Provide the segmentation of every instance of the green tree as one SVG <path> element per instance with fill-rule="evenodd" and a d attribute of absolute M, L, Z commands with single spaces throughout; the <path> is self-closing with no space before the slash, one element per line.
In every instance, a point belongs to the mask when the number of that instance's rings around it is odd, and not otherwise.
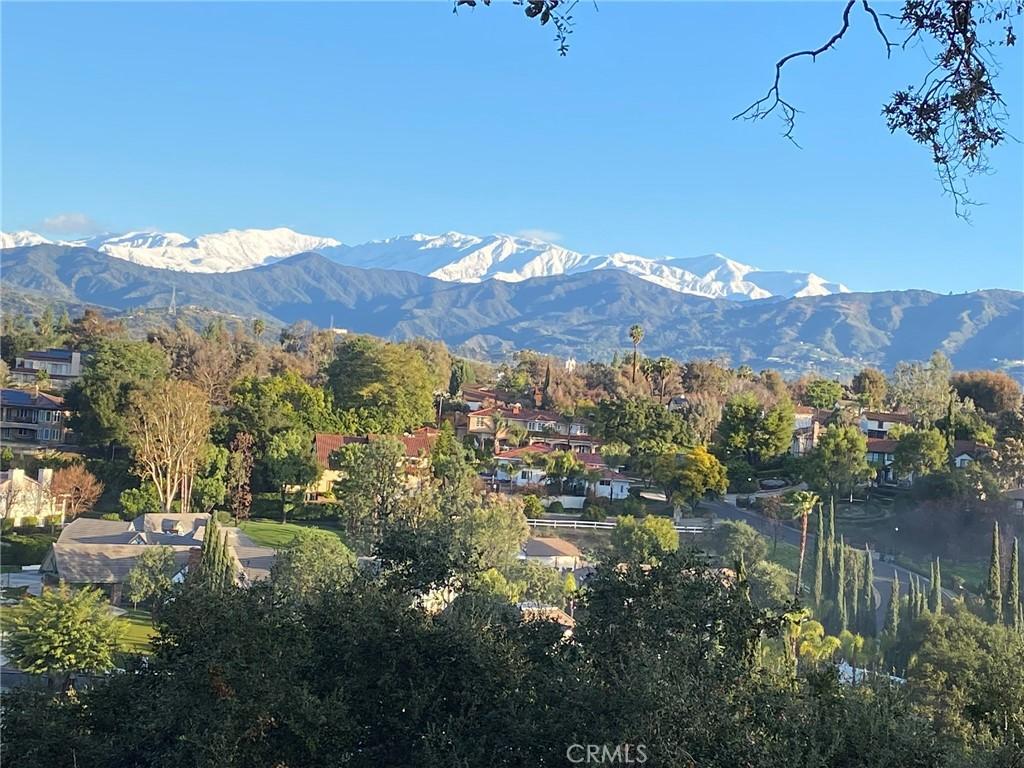
<path fill-rule="evenodd" d="M 935 558 L 932 568 L 932 576 L 928 600 L 928 609 L 933 613 L 937 614 L 942 612 L 941 564 L 939 558 Z"/>
<path fill-rule="evenodd" d="M 68 393 L 67 404 L 76 414 L 70 423 L 83 444 L 98 446 L 113 441 L 125 444 L 129 436 L 129 403 L 132 393 L 151 383 L 166 379 L 169 364 L 160 348 L 152 344 L 115 339 L 104 339 L 99 341 L 85 367 L 81 379 Z"/>
<path fill-rule="evenodd" d="M 638 324 L 633 324 L 629 330 L 629 337 L 633 346 L 632 363 L 632 372 L 631 381 L 635 384 L 638 365 L 638 357 L 639 355 L 638 348 L 644 337 L 644 329 Z"/>
<path fill-rule="evenodd" d="M 595 433 L 608 443 L 626 444 L 633 447 L 636 454 L 641 446 L 644 442 L 657 442 L 681 446 L 693 444 L 694 440 L 690 429 L 681 417 L 667 410 L 664 406 L 643 396 L 600 400 L 594 413 Z"/>
<path fill-rule="evenodd" d="M 750 588 L 751 598 L 755 605 L 763 609 L 776 610 L 783 610 L 792 602 L 794 592 L 795 576 L 791 571 L 776 563 L 762 560 L 749 569 L 748 580 Z"/>
<path fill-rule="evenodd" d="M 306 601 L 318 599 L 321 594 L 328 594 L 334 589 L 351 581 L 356 571 L 356 559 L 352 552 L 334 535 L 326 531 L 312 530 L 300 530 L 289 545 L 278 552 L 271 570 L 271 579 L 276 594 L 289 601 Z"/>
<path fill-rule="evenodd" d="M 949 450 L 946 440 L 938 429 L 932 428 L 908 431 L 898 439 L 894 452 L 894 468 L 899 475 L 904 476 L 913 474 L 915 478 L 924 476 L 944 468 L 948 463 Z"/>
<path fill-rule="evenodd" d="M 390 438 L 372 440 L 366 444 L 353 444 L 345 446 L 336 453 L 335 460 L 340 476 L 335 485 L 335 497 L 342 500 L 349 518 L 357 524 L 369 525 L 372 537 L 378 539 L 382 525 L 399 512 L 406 490 L 404 473 L 405 449 L 400 441 Z"/>
<path fill-rule="evenodd" d="M 837 567 L 835 583 L 835 590 L 833 594 L 833 608 L 832 621 L 837 634 L 848 629 L 848 618 L 846 588 L 845 563 L 846 559 L 844 555 L 846 550 L 844 538 L 840 536 L 840 540 L 837 544 L 837 554 L 836 559 Z"/>
<path fill-rule="evenodd" d="M 261 318 L 258 317 L 253 319 L 252 324 L 252 330 L 257 339 L 261 339 L 265 331 L 266 327 L 265 321 Z"/>
<path fill-rule="evenodd" d="M 898 572 L 894 572 L 891 589 L 890 598 L 887 605 L 885 622 L 883 628 L 883 635 L 891 641 L 897 636 L 899 630 L 901 609 L 901 598 L 899 577 Z"/>
<path fill-rule="evenodd" d="M 545 456 L 545 470 L 547 477 L 551 480 L 557 481 L 560 494 L 564 492 L 564 484 L 566 480 L 581 476 L 585 470 L 585 467 L 572 451 L 555 451 Z"/>
<path fill-rule="evenodd" d="M 852 390 L 864 407 L 877 410 L 883 406 L 888 390 L 887 382 L 884 374 L 879 370 L 872 368 L 865 368 L 855 375 L 852 381 Z"/>
<path fill-rule="evenodd" d="M 621 561 L 629 562 L 656 563 L 665 556 L 677 550 L 679 546 L 679 535 L 675 530 L 671 520 L 661 517 L 649 516 L 640 521 L 631 516 L 620 516 L 611 535 L 613 556 Z"/>
<path fill-rule="evenodd" d="M 715 527 L 711 537 L 711 546 L 721 559 L 723 565 L 730 567 L 740 559 L 751 566 L 755 566 L 762 561 L 767 553 L 767 543 L 762 535 L 747 523 L 740 521 L 725 520 L 718 523 Z"/>
<path fill-rule="evenodd" d="M 173 548 L 165 546 L 149 546 L 143 547 L 123 584 L 124 593 L 136 609 L 140 602 L 152 599 L 159 605 L 172 589 L 172 581 L 176 568 Z"/>
<path fill-rule="evenodd" d="M 890 397 L 895 406 L 909 412 L 918 420 L 930 425 L 942 418 L 948 405 L 952 367 L 948 357 L 936 350 L 927 363 L 913 362 L 900 362 L 895 368 L 889 384 Z"/>
<path fill-rule="evenodd" d="M 652 478 L 663 489 L 670 504 L 674 504 L 679 496 L 695 510 L 698 503 L 709 494 L 724 494 L 728 485 L 726 469 L 717 458 L 703 446 L 699 445 L 680 454 L 670 453 L 658 457 L 653 466 Z"/>
<path fill-rule="evenodd" d="M 122 631 L 102 592 L 94 589 L 73 590 L 66 586 L 45 590 L 38 596 L 26 595 L 18 606 L 9 610 L 6 619 L 4 653 L 17 668 L 31 673 L 48 675 L 61 691 L 66 688 L 72 675 L 78 673 L 103 673 L 113 669 L 117 655 L 122 648 Z"/>
<path fill-rule="evenodd" d="M 306 488 L 317 480 L 321 471 L 312 453 L 310 440 L 306 434 L 296 429 L 276 434 L 271 439 L 265 458 L 268 477 L 280 494 L 282 522 L 286 522 L 290 496 L 294 499 L 300 499 L 304 496 Z"/>
<path fill-rule="evenodd" d="M 869 549 L 865 548 L 863 566 L 861 572 L 862 577 L 861 586 L 862 613 L 859 625 L 859 634 L 869 638 L 877 636 L 877 625 L 876 604 L 874 583 L 873 558 Z"/>
<path fill-rule="evenodd" d="M 718 430 L 719 439 L 723 450 L 727 456 L 741 455 L 753 466 L 785 453 L 791 444 L 793 424 L 793 407 L 788 398 L 782 398 L 776 404 L 765 408 L 752 393 L 744 393 L 731 397 L 725 404 Z"/>
<path fill-rule="evenodd" d="M 812 604 L 820 610 L 824 595 L 824 573 L 825 559 L 824 554 L 826 543 L 825 535 L 823 506 L 820 502 L 816 505 L 817 513 L 817 519 L 814 558 L 814 568 L 812 584 Z"/>
<path fill-rule="evenodd" d="M 1019 540 L 1015 537 L 1013 541 L 1006 590 L 1006 608 L 1005 615 L 1007 625 L 1019 633 L 1024 632 L 1024 616 L 1022 612 L 1024 608 L 1021 603 L 1019 561 Z"/>
<path fill-rule="evenodd" d="M 365 337 L 353 337 L 345 340 L 337 346 L 334 359 L 327 368 L 327 381 L 337 408 L 343 412 L 355 431 L 362 433 L 395 434 L 422 426 L 435 420 L 433 376 L 421 354 L 412 347 L 381 342 Z"/>
<path fill-rule="evenodd" d="M 805 465 L 805 477 L 810 484 L 828 493 L 832 504 L 840 493 L 847 490 L 851 492 L 855 485 L 866 480 L 874 473 L 866 458 L 867 448 L 866 438 L 857 427 L 830 425 L 821 436 L 816 447 L 808 454 Z"/>
<path fill-rule="evenodd" d="M 216 508 L 224 504 L 227 495 L 228 465 L 230 456 L 227 449 L 209 443 L 200 454 L 197 473 L 192 485 L 192 498 L 194 508 L 200 512 L 210 513 Z"/>
<path fill-rule="evenodd" d="M 832 410 L 843 396 L 843 387 L 838 382 L 821 378 L 816 378 L 808 382 L 804 390 L 804 404 L 820 409 Z"/>
<path fill-rule="evenodd" d="M 1003 617 L 1003 600 L 1001 583 L 1002 579 L 998 520 L 993 525 L 993 530 L 988 580 L 984 597 L 988 612 L 988 619 L 995 623 L 1002 623 Z"/>

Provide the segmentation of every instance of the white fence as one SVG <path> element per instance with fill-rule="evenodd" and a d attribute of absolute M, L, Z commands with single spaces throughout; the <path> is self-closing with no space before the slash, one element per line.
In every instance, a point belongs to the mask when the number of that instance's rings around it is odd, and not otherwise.
<path fill-rule="evenodd" d="M 540 528 L 595 530 L 610 530 L 616 527 L 616 522 L 552 519 L 528 519 L 528 523 L 531 527 Z M 696 534 L 703 534 L 711 531 L 711 526 L 693 525 L 673 525 L 674 529 L 679 533 Z"/>

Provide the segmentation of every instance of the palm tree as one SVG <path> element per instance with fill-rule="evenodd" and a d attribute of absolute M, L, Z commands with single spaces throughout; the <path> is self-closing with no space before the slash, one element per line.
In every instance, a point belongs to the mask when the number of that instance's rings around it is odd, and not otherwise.
<path fill-rule="evenodd" d="M 255 318 L 252 322 L 252 327 L 253 333 L 260 340 L 265 330 L 265 321 L 261 318 Z"/>
<path fill-rule="evenodd" d="M 821 502 L 818 495 L 809 491 L 798 491 L 793 494 L 792 499 L 794 506 L 794 517 L 799 516 L 801 520 L 801 539 L 795 596 L 799 597 L 802 586 L 802 576 L 806 549 L 809 513 Z"/>
<path fill-rule="evenodd" d="M 636 380 L 638 361 L 638 347 L 644 337 L 644 329 L 638 324 L 633 324 L 629 330 L 629 336 L 633 346 L 632 377 L 632 381 L 634 384 Z"/>

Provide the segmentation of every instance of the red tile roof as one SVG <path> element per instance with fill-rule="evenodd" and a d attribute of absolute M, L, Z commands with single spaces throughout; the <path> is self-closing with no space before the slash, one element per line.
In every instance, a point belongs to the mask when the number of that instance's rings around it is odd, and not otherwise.
<path fill-rule="evenodd" d="M 898 441 L 894 439 L 878 438 L 867 438 L 867 448 L 868 452 L 883 453 L 893 454 Z"/>
<path fill-rule="evenodd" d="M 376 435 L 368 435 L 362 436 L 325 433 L 316 433 L 313 447 L 318 463 L 323 467 L 330 467 L 330 456 L 342 446 L 352 444 L 366 444 L 371 441 L 386 436 Z M 432 427 L 423 427 L 411 433 L 395 437 L 405 446 L 405 454 L 407 458 L 418 458 L 429 453 L 436 441 L 439 431 Z"/>

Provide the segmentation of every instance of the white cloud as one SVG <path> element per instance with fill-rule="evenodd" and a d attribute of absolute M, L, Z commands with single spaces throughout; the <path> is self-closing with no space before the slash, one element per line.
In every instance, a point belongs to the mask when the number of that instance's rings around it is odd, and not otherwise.
<path fill-rule="evenodd" d="M 519 230 L 514 233 L 517 236 L 529 239 L 535 239 L 550 242 L 556 242 L 562 239 L 562 234 L 549 230 L 537 228 L 527 228 Z"/>
<path fill-rule="evenodd" d="M 95 234 L 103 231 L 101 227 L 87 214 L 79 212 L 67 212 L 56 214 L 45 219 L 37 227 L 46 234 L 59 235 L 86 235 Z"/>

